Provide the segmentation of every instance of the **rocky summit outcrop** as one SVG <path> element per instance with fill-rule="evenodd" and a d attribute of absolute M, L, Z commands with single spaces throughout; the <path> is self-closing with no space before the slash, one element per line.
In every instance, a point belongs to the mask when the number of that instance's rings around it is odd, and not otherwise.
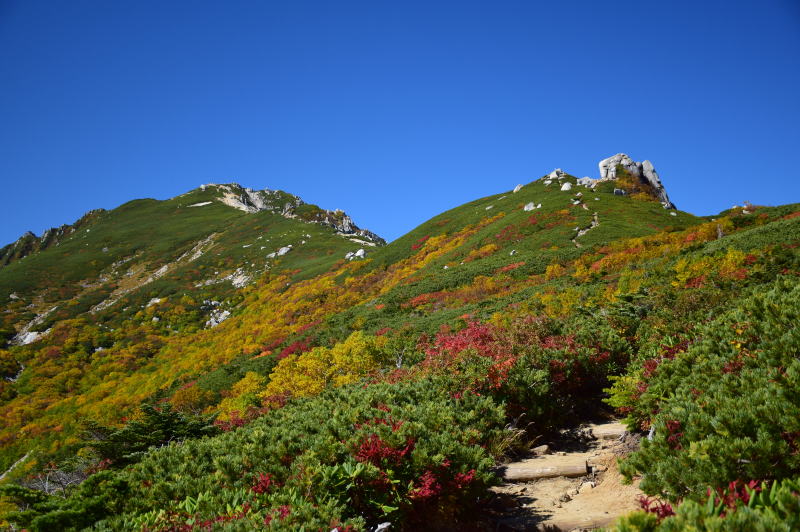
<path fill-rule="evenodd" d="M 213 187 L 221 193 L 216 199 L 226 205 L 251 214 L 263 211 L 268 211 L 287 218 L 300 219 L 310 222 L 331 227 L 341 234 L 363 238 L 373 244 L 382 245 L 387 242 L 371 231 L 359 228 L 345 212 L 340 210 L 328 210 L 306 204 L 300 197 L 283 191 L 270 189 L 256 190 L 244 187 L 236 183 L 229 184 L 207 184 L 200 187 L 202 191 Z M 307 207 L 301 212 L 302 205 Z"/>
<path fill-rule="evenodd" d="M 622 176 L 618 175 L 622 172 L 637 180 L 642 184 L 647 186 L 662 204 L 666 208 L 674 209 L 675 205 L 671 202 L 665 189 L 652 163 L 648 159 L 641 163 L 632 160 L 628 155 L 621 153 L 602 160 L 598 163 L 600 174 L 600 181 L 617 180 Z"/>

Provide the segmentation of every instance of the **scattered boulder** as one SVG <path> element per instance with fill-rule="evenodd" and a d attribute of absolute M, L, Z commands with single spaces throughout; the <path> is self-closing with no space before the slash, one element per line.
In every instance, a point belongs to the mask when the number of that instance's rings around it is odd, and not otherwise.
<path fill-rule="evenodd" d="M 615 188 L 613 193 L 615 194 L 613 195 L 619 195 L 621 196 L 626 195 L 626 191 L 622 189 Z"/>
<path fill-rule="evenodd" d="M 524 211 L 531 211 L 535 209 L 535 205 L 533 202 L 529 202 L 523 207 Z"/>
<path fill-rule="evenodd" d="M 547 177 L 551 179 L 561 179 L 566 176 L 562 169 L 558 168 L 552 171 Z"/>
<path fill-rule="evenodd" d="M 520 191 L 523 186 L 522 184 L 519 184 L 513 189 L 513 193 L 516 193 Z"/>
<path fill-rule="evenodd" d="M 349 260 L 360 259 L 364 258 L 366 254 L 365 249 L 361 248 L 354 252 L 349 252 L 345 255 L 345 259 Z"/>
<path fill-rule="evenodd" d="M 288 245 L 288 246 L 281 247 L 280 249 L 267 255 L 267 258 L 273 258 L 283 256 L 290 252 L 292 249 L 292 245 Z"/>
<path fill-rule="evenodd" d="M 549 446 L 545 444 L 546 445 L 541 445 L 531 449 L 531 452 L 536 456 L 544 455 L 549 454 L 550 450 Z"/>
<path fill-rule="evenodd" d="M 563 183 L 560 190 L 563 191 L 567 191 L 571 190 L 572 186 L 572 183 L 570 182 L 566 182 L 564 183 Z"/>

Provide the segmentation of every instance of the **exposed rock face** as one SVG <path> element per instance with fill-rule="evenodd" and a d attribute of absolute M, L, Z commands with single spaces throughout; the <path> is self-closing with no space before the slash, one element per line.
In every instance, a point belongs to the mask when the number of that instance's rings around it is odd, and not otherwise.
<path fill-rule="evenodd" d="M 216 199 L 225 204 L 248 213 L 255 213 L 263 211 L 268 211 L 287 218 L 299 219 L 331 227 L 343 235 L 353 235 L 361 237 L 375 244 L 385 244 L 384 240 L 370 231 L 359 228 L 347 214 L 339 209 L 331 211 L 310 206 L 298 213 L 298 208 L 307 204 L 299 197 L 282 191 L 266 189 L 262 190 L 255 190 L 243 187 L 235 183 L 229 184 L 209 184 L 200 186 L 201 191 L 213 186 L 223 194 Z"/>
<path fill-rule="evenodd" d="M 636 177 L 641 177 L 642 173 L 642 163 L 638 163 L 632 160 L 628 155 L 621 153 L 600 161 L 599 166 L 601 180 L 609 180 L 617 178 L 617 167 L 620 166 L 632 175 Z"/>
<path fill-rule="evenodd" d="M 211 311 L 208 319 L 205 324 L 205 328 L 212 328 L 217 326 L 227 319 L 231 315 L 230 311 L 222 309 L 215 309 Z"/>
<path fill-rule="evenodd" d="M 675 205 L 671 202 L 665 189 L 652 163 L 648 159 L 641 163 L 632 160 L 628 155 L 620 153 L 600 161 L 599 165 L 600 177 L 600 181 L 616 180 L 618 167 L 624 169 L 628 174 L 651 187 L 659 200 L 665 208 L 670 208 L 674 209 Z"/>

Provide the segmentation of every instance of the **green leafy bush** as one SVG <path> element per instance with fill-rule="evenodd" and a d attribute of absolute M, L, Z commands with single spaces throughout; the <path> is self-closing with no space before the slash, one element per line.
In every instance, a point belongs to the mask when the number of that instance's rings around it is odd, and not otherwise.
<path fill-rule="evenodd" d="M 658 507 L 657 511 L 636 512 L 622 518 L 612 530 L 616 532 L 678 532 L 686 530 L 744 532 L 758 531 L 771 532 L 790 532 L 800 528 L 800 481 L 790 479 L 752 487 L 744 485 L 707 496 L 705 501 L 688 500 L 674 510 L 668 505 Z"/>

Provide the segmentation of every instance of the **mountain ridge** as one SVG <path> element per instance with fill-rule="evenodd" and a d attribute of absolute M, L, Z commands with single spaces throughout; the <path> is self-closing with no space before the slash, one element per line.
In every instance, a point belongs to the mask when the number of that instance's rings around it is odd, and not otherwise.
<path fill-rule="evenodd" d="M 156 201 L 168 201 L 188 196 L 197 191 L 204 191 L 208 188 L 216 188 L 222 192 L 215 200 L 238 210 L 251 214 L 263 211 L 275 213 L 288 218 L 302 218 L 296 211 L 301 206 L 307 206 L 312 210 L 301 216 L 304 220 L 332 227 L 344 235 L 351 235 L 365 238 L 364 245 L 382 245 L 387 242 L 371 231 L 359 228 L 348 214 L 339 209 L 333 210 L 322 209 L 312 204 L 307 204 L 298 196 L 283 191 L 269 189 L 255 190 L 236 183 L 222 184 L 211 183 L 203 185 L 167 200 L 152 200 Z M 110 211 L 102 208 L 90 210 L 73 223 L 47 229 L 39 236 L 29 230 L 16 240 L 0 248 L 0 268 L 14 261 L 59 243 L 63 238 L 67 237 L 97 217 Z M 202 207 L 209 203 L 199 202 L 186 207 Z"/>

